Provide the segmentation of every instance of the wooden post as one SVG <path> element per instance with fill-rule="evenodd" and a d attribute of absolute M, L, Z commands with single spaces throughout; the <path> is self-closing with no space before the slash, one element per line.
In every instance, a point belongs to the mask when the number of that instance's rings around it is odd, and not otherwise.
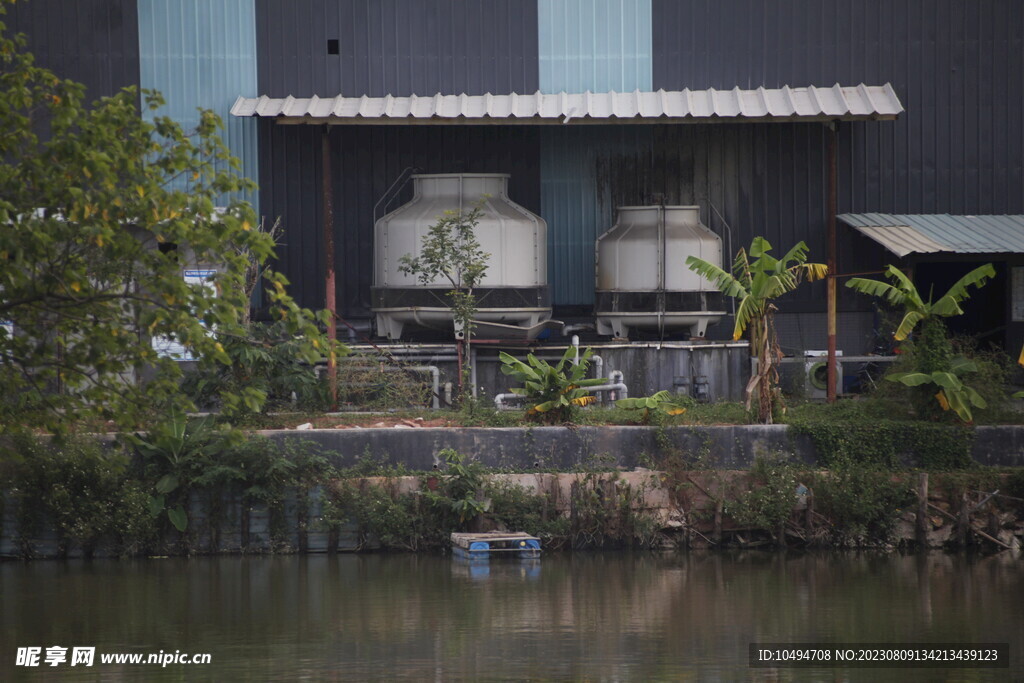
<path fill-rule="evenodd" d="M 333 526 L 328 530 L 327 552 L 330 554 L 335 554 L 338 552 L 339 540 L 339 532 L 337 526 Z"/>
<path fill-rule="evenodd" d="M 827 402 L 833 404 L 836 400 L 837 387 L 836 364 L 837 351 L 836 346 L 837 322 L 837 293 L 836 289 L 838 269 L 837 262 L 836 231 L 837 196 L 836 161 L 836 152 L 837 122 L 828 122 L 827 127 L 827 158 L 828 188 L 827 211 L 827 261 L 828 273 L 826 281 L 827 289 Z"/>
<path fill-rule="evenodd" d="M 712 537 L 715 543 L 716 544 L 720 544 L 722 539 L 722 521 L 724 504 L 722 500 L 717 500 L 715 503 L 714 522 L 713 533 Z"/>
<path fill-rule="evenodd" d="M 917 474 L 916 490 L 918 503 L 916 517 L 916 535 L 919 548 L 926 548 L 928 545 L 928 535 L 930 528 L 930 519 L 928 515 L 929 475 L 925 472 Z"/>
<path fill-rule="evenodd" d="M 328 357 L 328 376 L 331 399 L 331 410 L 337 410 L 337 364 L 333 352 L 334 343 L 337 337 L 336 325 L 337 317 L 334 243 L 333 190 L 331 176 L 331 153 L 329 137 L 329 125 L 324 125 L 322 132 L 321 143 L 322 165 L 322 199 L 323 243 L 325 270 L 325 309 L 330 313 L 330 320 L 327 326 L 327 333 L 331 348 Z"/>
<path fill-rule="evenodd" d="M 809 543 L 812 539 L 813 529 L 814 503 L 814 498 L 813 491 L 809 491 L 806 500 L 805 517 L 804 522 L 806 538 Z"/>
<path fill-rule="evenodd" d="M 241 547 L 243 551 L 247 551 L 250 543 L 250 509 L 249 504 L 243 498 L 240 505 L 240 529 Z"/>
<path fill-rule="evenodd" d="M 968 538 L 968 532 L 970 528 L 970 506 L 967 493 L 963 492 L 955 529 L 956 537 L 956 542 L 959 547 L 966 547 Z"/>
<path fill-rule="evenodd" d="M 304 490 L 300 490 L 296 498 L 296 514 L 298 545 L 298 549 L 301 554 L 308 554 L 308 526 L 309 522 L 308 511 L 309 503 L 308 492 Z"/>

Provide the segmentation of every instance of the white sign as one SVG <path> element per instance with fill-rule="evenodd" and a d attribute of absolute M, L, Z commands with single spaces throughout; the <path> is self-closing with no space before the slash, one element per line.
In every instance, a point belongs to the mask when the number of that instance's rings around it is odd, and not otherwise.
<path fill-rule="evenodd" d="M 180 361 L 193 361 L 197 358 L 178 341 L 169 336 L 157 336 L 152 338 L 152 347 L 159 357 L 168 357 Z M 193 269 L 184 271 L 183 276 L 187 285 L 199 285 L 209 289 L 211 293 L 216 293 L 212 280 L 217 273 L 214 269 Z"/>

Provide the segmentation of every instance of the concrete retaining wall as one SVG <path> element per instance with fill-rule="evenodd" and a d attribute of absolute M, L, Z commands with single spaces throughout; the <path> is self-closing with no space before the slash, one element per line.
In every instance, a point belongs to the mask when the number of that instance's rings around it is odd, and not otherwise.
<path fill-rule="evenodd" d="M 275 441 L 303 439 L 317 444 L 338 467 L 352 466 L 364 455 L 417 470 L 426 470 L 440 464 L 438 453 L 445 448 L 452 448 L 494 468 L 567 470 L 600 463 L 628 468 L 650 464 L 666 454 L 681 453 L 691 459 L 698 458 L 703 466 L 730 469 L 748 468 L 756 456 L 777 453 L 794 454 L 802 463 L 815 464 L 819 458 L 811 438 L 796 433 L 785 425 L 739 425 L 734 426 L 636 427 L 631 426 L 502 428 L 389 428 L 286 431 L 268 431 L 259 433 Z M 1024 466 L 1024 426 L 985 426 L 976 428 L 971 457 L 980 464 L 991 466 Z"/>

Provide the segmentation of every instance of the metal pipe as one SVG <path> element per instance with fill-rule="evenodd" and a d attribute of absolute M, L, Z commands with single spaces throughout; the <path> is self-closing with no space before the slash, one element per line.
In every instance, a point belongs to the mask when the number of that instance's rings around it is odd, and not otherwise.
<path fill-rule="evenodd" d="M 612 395 L 612 400 L 628 397 L 628 388 L 626 384 L 619 382 L 593 387 L 587 387 L 587 391 L 594 392 L 621 392 L 621 396 Z M 508 393 L 504 393 L 495 395 L 494 400 L 496 409 L 500 411 L 510 409 L 506 402 L 510 399 L 514 399 L 525 400 L 525 397 L 516 394 Z"/>
<path fill-rule="evenodd" d="M 615 400 L 619 398 L 628 398 L 628 390 L 624 381 L 624 375 L 622 371 L 616 370 L 609 373 L 609 378 L 613 384 L 621 385 L 622 395 L 620 396 L 612 395 L 612 400 Z"/>
<path fill-rule="evenodd" d="M 327 334 L 331 349 L 328 355 L 328 377 L 332 410 L 337 410 L 337 361 L 333 348 L 337 338 L 336 320 L 337 315 L 334 247 L 333 190 L 331 176 L 331 153 L 329 137 L 330 126 L 323 126 L 321 138 L 322 170 L 322 198 L 323 244 L 325 264 L 325 309 L 331 314 L 327 329 Z"/>
<path fill-rule="evenodd" d="M 510 399 L 517 398 L 521 400 L 525 400 L 525 397 L 510 393 L 501 393 L 494 396 L 495 409 L 499 411 L 509 409 L 511 408 L 504 402 Z"/>
<path fill-rule="evenodd" d="M 727 256 L 723 260 L 723 265 L 729 264 L 725 269 L 731 273 L 731 265 L 736 256 L 732 252 L 732 232 L 731 227 L 713 203 L 709 202 L 711 208 L 725 227 L 727 231 L 728 246 L 727 247 Z M 732 314 L 735 318 L 736 310 L 736 297 L 730 297 L 732 304 Z"/>
<path fill-rule="evenodd" d="M 477 351 L 475 347 L 471 346 L 467 343 L 467 348 L 469 351 L 469 356 L 468 360 L 470 364 L 471 392 L 472 398 L 477 399 Z"/>
<path fill-rule="evenodd" d="M 836 289 L 838 269 L 837 264 L 836 229 L 837 198 L 836 155 L 837 122 L 830 122 L 827 126 L 827 172 L 828 176 L 827 227 L 828 268 L 827 283 L 827 331 L 828 335 L 827 358 L 827 403 L 836 402 L 836 363 L 837 293 Z"/>

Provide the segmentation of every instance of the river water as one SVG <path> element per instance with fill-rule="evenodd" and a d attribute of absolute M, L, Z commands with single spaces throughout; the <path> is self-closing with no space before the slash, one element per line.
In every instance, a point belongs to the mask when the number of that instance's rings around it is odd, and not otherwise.
<path fill-rule="evenodd" d="M 1024 680 L 1024 560 L 1005 554 L 988 557 L 860 553 L 794 554 L 751 552 L 689 554 L 548 554 L 539 563 L 502 560 L 471 564 L 436 555 L 372 555 L 180 558 L 121 561 L 0 563 L 0 680 L 496 680 Z M 749 642 L 1009 643 L 1010 669 L 751 669 L 747 662 Z M 102 664 L 102 654 L 210 654 L 210 664 Z M 39 667 L 17 666 L 18 647 L 41 647 Z M 93 666 L 69 665 L 74 647 L 96 647 Z M 66 646 L 68 662 L 46 666 L 47 649 Z"/>

